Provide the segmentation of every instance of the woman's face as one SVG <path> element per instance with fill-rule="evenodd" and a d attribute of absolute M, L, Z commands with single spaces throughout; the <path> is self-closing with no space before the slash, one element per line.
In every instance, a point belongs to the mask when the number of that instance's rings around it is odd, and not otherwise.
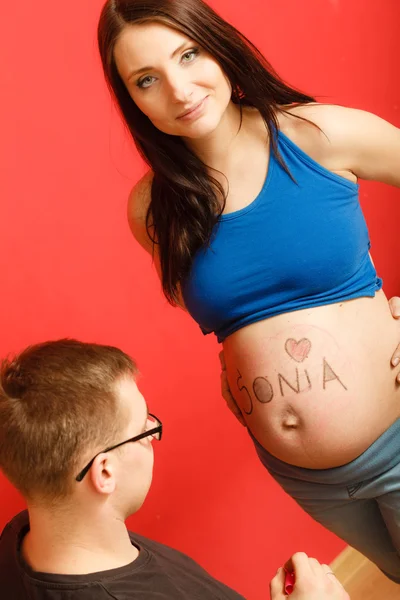
<path fill-rule="evenodd" d="M 213 132 L 220 122 L 231 100 L 231 87 L 227 78 L 216 61 L 195 42 L 178 31 L 158 23 L 126 26 L 115 45 L 114 55 L 118 71 L 136 105 L 152 122 L 158 129 L 168 134 L 195 139 L 205 137 Z"/>

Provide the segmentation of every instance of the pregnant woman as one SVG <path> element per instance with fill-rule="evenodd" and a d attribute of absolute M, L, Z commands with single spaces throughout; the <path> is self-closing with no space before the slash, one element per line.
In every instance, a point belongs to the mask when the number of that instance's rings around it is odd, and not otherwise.
<path fill-rule="evenodd" d="M 131 134 L 150 170 L 135 186 L 129 199 L 129 220 L 134 237 L 153 256 L 167 299 L 186 308 L 205 333 L 215 333 L 223 346 L 227 382 L 265 468 L 311 516 L 369 557 L 393 580 L 400 583 L 400 394 L 390 359 L 400 337 L 400 325 L 393 317 L 372 261 L 367 227 L 359 203 L 357 179 L 371 179 L 400 187 L 400 130 L 376 116 L 359 110 L 320 103 L 283 83 L 253 44 L 200 0 L 108 0 L 101 14 L 98 35 L 104 74 Z"/>

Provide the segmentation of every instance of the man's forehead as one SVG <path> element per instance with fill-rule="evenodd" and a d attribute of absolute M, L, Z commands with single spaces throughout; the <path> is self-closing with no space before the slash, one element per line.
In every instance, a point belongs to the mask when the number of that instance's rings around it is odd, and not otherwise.
<path fill-rule="evenodd" d="M 135 378 L 133 376 L 129 376 L 120 379 L 117 383 L 117 393 L 121 403 L 125 407 L 129 410 L 136 416 L 138 420 L 145 417 L 147 413 L 147 404 L 137 385 Z"/>

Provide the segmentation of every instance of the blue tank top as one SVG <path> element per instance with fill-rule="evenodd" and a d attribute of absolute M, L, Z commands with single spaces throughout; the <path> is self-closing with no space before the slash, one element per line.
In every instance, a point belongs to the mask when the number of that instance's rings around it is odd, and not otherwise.
<path fill-rule="evenodd" d="M 246 325 L 288 312 L 329 304 L 364 296 L 373 297 L 382 286 L 369 255 L 370 241 L 367 227 L 359 202 L 358 185 L 324 168 L 305 153 L 282 132 L 277 132 L 278 148 L 294 180 L 285 171 L 271 151 L 267 177 L 259 194 L 251 204 L 234 212 L 222 215 L 214 229 L 209 247 L 199 250 L 196 254 L 188 277 L 182 288 L 183 297 L 188 311 L 200 326 L 204 334 L 215 332 L 219 342 Z"/>

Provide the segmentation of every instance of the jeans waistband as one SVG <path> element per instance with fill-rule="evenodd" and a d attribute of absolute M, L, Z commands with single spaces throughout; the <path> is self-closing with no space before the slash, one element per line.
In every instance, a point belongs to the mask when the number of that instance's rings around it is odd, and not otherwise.
<path fill-rule="evenodd" d="M 352 482 L 356 479 L 362 481 L 376 477 L 383 472 L 387 471 L 400 462 L 400 417 L 358 457 L 345 465 L 328 469 L 313 469 L 298 467 L 282 461 L 275 457 L 262 447 L 256 439 L 250 433 L 261 461 L 266 468 L 274 474 L 310 482 L 333 484 L 346 484 Z"/>

